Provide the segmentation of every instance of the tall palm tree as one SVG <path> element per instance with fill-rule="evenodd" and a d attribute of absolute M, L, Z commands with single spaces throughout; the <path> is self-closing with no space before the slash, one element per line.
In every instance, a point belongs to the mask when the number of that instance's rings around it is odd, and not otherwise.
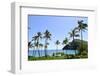
<path fill-rule="evenodd" d="M 83 31 L 87 30 L 88 25 L 85 23 L 83 23 L 83 20 L 79 20 L 81 21 L 78 21 L 78 28 L 80 32 L 81 36 L 81 51 L 83 51 Z"/>
<path fill-rule="evenodd" d="M 49 46 L 48 40 L 51 40 L 51 34 L 47 29 L 44 33 L 45 43 L 45 48 L 44 46 L 45 50 L 45 57 L 47 57 L 47 50 L 48 44 Z"/>
<path fill-rule="evenodd" d="M 38 37 L 39 36 L 33 36 L 32 39 L 33 42 L 34 40 L 34 45 L 36 45 L 36 44 Z M 37 46 L 35 46 L 35 47 L 36 47 Z"/>
<path fill-rule="evenodd" d="M 41 32 L 37 32 L 37 40 L 36 44 L 39 57 L 40 57 L 40 53 L 39 48 L 40 39 L 42 39 L 42 35 Z"/>
<path fill-rule="evenodd" d="M 58 46 L 60 43 L 60 41 L 58 40 L 55 42 L 57 51 L 58 51 Z"/>
<path fill-rule="evenodd" d="M 35 46 L 37 49 L 39 57 L 40 57 L 39 46 L 40 40 L 42 39 L 42 35 L 41 32 L 37 32 L 37 36 L 36 34 L 33 38 L 32 36 L 33 39 L 32 39 L 34 42 Z"/>
<path fill-rule="evenodd" d="M 38 36 L 37 41 L 37 46 L 39 57 L 40 57 L 39 45 L 41 38 L 42 40 L 42 36 L 41 32 L 37 32 L 37 38 Z"/>

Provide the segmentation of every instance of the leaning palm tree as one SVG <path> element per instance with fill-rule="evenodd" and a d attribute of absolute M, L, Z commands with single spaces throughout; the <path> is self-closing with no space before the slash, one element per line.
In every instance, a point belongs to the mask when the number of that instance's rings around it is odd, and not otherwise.
<path fill-rule="evenodd" d="M 32 37 L 32 41 L 35 49 L 36 48 L 37 50 L 37 41 L 38 35 L 37 37 L 36 35 Z M 36 50 L 35 50 L 32 52 L 36 54 Z"/>
<path fill-rule="evenodd" d="M 49 46 L 48 40 L 51 40 L 51 34 L 47 29 L 44 33 L 45 43 L 44 50 L 45 48 L 45 57 L 47 57 L 47 50 L 48 44 Z"/>
<path fill-rule="evenodd" d="M 37 35 L 36 34 L 33 38 L 32 36 L 33 39 L 32 39 L 34 42 L 34 44 L 37 49 L 39 57 L 40 57 L 39 46 L 40 40 L 42 37 L 42 36 L 41 32 L 38 32 Z"/>
<path fill-rule="evenodd" d="M 28 43 L 28 51 L 29 53 L 29 48 L 33 48 L 32 47 L 31 41 L 29 42 Z"/>
<path fill-rule="evenodd" d="M 41 38 L 42 40 L 42 36 L 41 32 L 37 32 L 37 35 L 33 37 L 35 40 L 35 45 L 37 49 L 39 57 L 40 57 L 39 45 Z"/>
<path fill-rule="evenodd" d="M 79 37 L 78 30 L 78 28 L 76 27 L 70 32 L 69 33 L 71 39 L 72 37 L 72 42 L 74 42 L 75 38 L 75 37 Z"/>
<path fill-rule="evenodd" d="M 39 58 L 40 57 L 40 53 L 38 49 L 38 42 L 37 42 L 34 44 L 37 50 L 34 52 L 38 53 Z"/>
<path fill-rule="evenodd" d="M 38 37 L 39 36 L 33 36 L 32 39 L 33 42 L 34 40 L 34 45 L 36 44 Z M 35 47 L 36 47 L 37 46 L 35 46 Z"/>
<path fill-rule="evenodd" d="M 32 46 L 31 40 L 29 43 L 28 41 L 28 56 L 29 54 L 30 47 L 31 49 L 33 45 Z"/>
<path fill-rule="evenodd" d="M 58 46 L 60 43 L 60 41 L 58 40 L 55 42 L 57 51 L 58 51 Z"/>
<path fill-rule="evenodd" d="M 81 21 L 78 21 L 78 28 L 80 32 L 81 36 L 81 51 L 83 51 L 83 31 L 87 30 L 88 25 L 85 23 L 83 23 L 83 20 L 79 20 Z"/>

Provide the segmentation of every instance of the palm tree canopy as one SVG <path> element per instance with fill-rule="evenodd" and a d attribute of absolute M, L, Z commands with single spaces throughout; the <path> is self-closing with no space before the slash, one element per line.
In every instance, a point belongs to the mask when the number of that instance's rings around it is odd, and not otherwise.
<path fill-rule="evenodd" d="M 79 31 L 82 30 L 87 30 L 88 25 L 85 23 L 83 23 L 83 20 L 79 20 L 81 21 L 78 21 L 78 25 Z"/>
<path fill-rule="evenodd" d="M 49 39 L 51 39 L 51 34 L 47 29 L 44 33 L 44 38 Z"/>
<path fill-rule="evenodd" d="M 68 38 L 65 38 L 62 43 L 63 44 L 67 44 L 68 42 Z"/>
<path fill-rule="evenodd" d="M 33 44 L 35 45 L 34 46 L 38 47 L 39 43 L 37 42 Z"/>
<path fill-rule="evenodd" d="M 58 45 L 60 44 L 59 40 L 57 40 L 55 44 Z"/>
<path fill-rule="evenodd" d="M 37 34 L 38 38 L 42 38 L 42 36 L 41 32 L 37 32 Z"/>
<path fill-rule="evenodd" d="M 78 30 L 78 28 L 76 27 L 70 32 L 69 33 L 70 37 L 76 36 L 74 37 L 79 37 Z"/>
<path fill-rule="evenodd" d="M 38 45 L 41 47 L 43 47 L 43 44 L 41 43 Z"/>
<path fill-rule="evenodd" d="M 32 36 L 32 41 L 36 41 L 38 38 L 38 36 L 34 36 L 33 38 Z"/>
<path fill-rule="evenodd" d="M 31 40 L 29 43 L 28 41 L 28 47 L 31 48 L 32 48 L 33 44 L 32 46 Z"/>

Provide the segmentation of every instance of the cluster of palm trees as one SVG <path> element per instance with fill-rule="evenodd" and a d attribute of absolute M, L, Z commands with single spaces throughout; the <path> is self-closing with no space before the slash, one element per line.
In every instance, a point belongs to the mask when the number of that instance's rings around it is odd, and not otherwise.
<path fill-rule="evenodd" d="M 77 22 L 78 24 L 78 26 L 74 28 L 71 32 L 69 32 L 71 38 L 72 36 L 72 40 L 74 44 L 75 37 L 80 37 L 81 38 L 80 41 L 81 39 L 80 45 L 81 43 L 81 53 L 83 50 L 83 31 L 84 33 L 87 29 L 88 25 L 85 23 L 83 23 L 83 20 L 81 20 Z"/>
<path fill-rule="evenodd" d="M 58 40 L 57 39 L 55 43 L 56 47 L 57 52 L 58 50 L 58 46 L 62 43 Z M 68 43 L 68 38 L 67 37 L 63 40 L 62 44 L 65 45 Z"/>
<path fill-rule="evenodd" d="M 69 37 L 72 38 L 72 41 L 74 45 L 74 41 L 76 37 L 79 37 L 81 38 L 81 43 L 80 41 L 81 45 L 81 51 L 83 51 L 83 30 L 85 33 L 85 29 L 86 31 L 88 26 L 86 23 L 83 23 L 83 20 L 81 20 L 77 22 L 78 24 L 79 25 L 72 30 L 70 31 L 72 32 L 67 33 L 71 36 Z M 68 38 L 67 37 L 63 40 L 62 44 L 65 46 L 67 43 L 68 45 Z M 61 43 L 58 39 L 55 44 L 57 45 L 57 51 L 58 49 L 58 45 Z M 81 36 L 82 37 L 80 37 L 80 36 Z"/>
<path fill-rule="evenodd" d="M 36 32 L 38 33 L 34 36 L 33 36 L 31 41 L 29 42 L 28 43 L 28 50 L 29 52 L 29 48 L 35 48 L 33 49 L 38 51 L 39 58 L 40 56 L 40 51 L 39 51 L 41 47 L 41 51 L 43 47 L 44 47 L 45 55 L 46 58 L 47 56 L 47 49 L 49 44 L 48 40 L 51 40 L 51 34 L 47 29 L 43 34 L 40 32 Z M 44 39 L 44 45 L 43 44 L 42 42 L 41 44 L 41 40 Z M 33 55 L 34 53 L 36 51 L 33 51 Z"/>
<path fill-rule="evenodd" d="M 40 58 L 40 51 L 39 50 L 42 50 L 42 48 L 44 47 L 44 51 L 45 51 L 45 57 L 49 56 L 47 55 L 47 48 L 48 48 L 49 42 L 48 41 L 51 40 L 51 33 L 47 30 L 44 33 L 41 33 L 41 32 L 37 32 L 37 34 L 36 35 L 32 37 L 32 40 L 30 42 L 28 42 L 28 51 L 29 51 L 29 48 L 34 48 L 34 50 L 36 49 L 38 51 L 38 54 Z M 70 35 L 70 38 L 72 38 L 72 41 L 74 43 L 74 41 L 76 37 L 80 37 L 81 38 L 81 42 L 80 43 L 81 43 L 81 51 L 84 51 L 82 49 L 83 48 L 83 31 L 87 30 L 88 25 L 87 24 L 83 22 L 83 20 L 81 20 L 77 22 L 78 23 L 78 26 L 73 29 L 73 30 L 71 30 L 71 32 L 68 33 Z M 58 47 L 62 43 L 58 40 L 55 41 L 56 49 L 58 51 Z M 62 44 L 65 46 L 66 44 L 68 44 L 68 38 L 67 37 L 63 40 Z M 44 43 L 41 43 L 41 40 L 44 39 Z M 40 49 L 41 48 L 41 49 Z M 33 53 L 34 53 L 34 52 Z"/>

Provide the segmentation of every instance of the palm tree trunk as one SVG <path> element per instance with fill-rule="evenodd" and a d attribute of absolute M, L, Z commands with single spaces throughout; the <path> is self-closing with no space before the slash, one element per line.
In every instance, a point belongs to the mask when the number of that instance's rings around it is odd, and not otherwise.
<path fill-rule="evenodd" d="M 40 57 L 40 54 L 38 46 L 37 49 L 39 57 Z"/>
<path fill-rule="evenodd" d="M 56 53 L 58 50 L 58 45 L 55 47 L 57 48 L 56 51 L 57 49 Z"/>
<path fill-rule="evenodd" d="M 73 37 L 73 43 L 74 41 L 74 35 Z"/>
<path fill-rule="evenodd" d="M 37 49 L 39 57 L 40 57 L 39 46 L 39 38 L 37 41 Z"/>
<path fill-rule="evenodd" d="M 33 51 L 33 58 L 34 56 L 34 49 Z"/>
<path fill-rule="evenodd" d="M 44 48 L 45 56 L 46 58 L 46 41 L 45 39 L 45 44 Z"/>
<path fill-rule="evenodd" d="M 41 46 L 40 56 L 42 56 L 42 48 Z"/>
<path fill-rule="evenodd" d="M 75 52 L 75 56 L 77 54 L 76 51 L 75 46 L 74 35 L 73 37 L 73 45 Z"/>
<path fill-rule="evenodd" d="M 83 38 L 82 29 L 81 32 L 81 51 L 83 51 Z"/>
<path fill-rule="evenodd" d="M 38 47 L 38 54 L 40 58 L 40 52 Z"/>
<path fill-rule="evenodd" d="M 37 48 L 39 57 L 40 57 L 39 45 Z"/>
<path fill-rule="evenodd" d="M 33 49 L 33 56 L 35 56 L 35 46 Z"/>
<path fill-rule="evenodd" d="M 29 54 L 29 45 L 28 47 L 28 56 Z"/>
<path fill-rule="evenodd" d="M 47 48 L 46 50 L 47 42 L 47 38 L 45 41 L 45 50 L 44 48 L 45 52 L 45 57 L 47 57 Z"/>
<path fill-rule="evenodd" d="M 36 56 L 36 48 L 34 46 L 34 56 Z"/>

